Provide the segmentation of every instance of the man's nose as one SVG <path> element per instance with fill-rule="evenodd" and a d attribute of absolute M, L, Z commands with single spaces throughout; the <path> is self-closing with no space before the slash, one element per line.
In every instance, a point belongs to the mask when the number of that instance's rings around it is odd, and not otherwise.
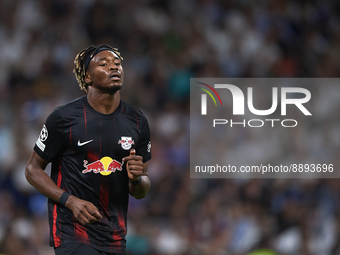
<path fill-rule="evenodd" d="M 110 70 L 117 70 L 118 68 L 115 64 L 111 64 L 110 66 Z"/>

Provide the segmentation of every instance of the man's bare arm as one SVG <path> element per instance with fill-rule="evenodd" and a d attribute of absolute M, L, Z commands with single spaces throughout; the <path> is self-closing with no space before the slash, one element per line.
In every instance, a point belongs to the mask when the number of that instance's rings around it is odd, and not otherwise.
<path fill-rule="evenodd" d="M 25 175 L 28 182 L 40 192 L 40 193 L 56 202 L 59 202 L 59 200 L 64 191 L 56 185 L 50 177 L 46 174 L 44 170 L 47 166 L 48 162 L 40 157 L 37 153 L 33 151 L 26 167 L 25 171 Z M 96 221 L 101 218 L 101 216 L 97 208 L 91 203 L 87 201 L 83 200 L 72 195 L 68 197 L 68 198 L 65 204 L 66 207 L 70 209 L 75 217 L 81 224 L 85 225 Z"/>
<path fill-rule="evenodd" d="M 151 184 L 149 177 L 147 173 L 147 163 L 144 163 L 144 169 L 145 172 L 141 175 L 140 176 L 141 179 L 139 181 L 139 177 L 136 181 L 137 182 L 135 183 L 140 182 L 140 183 L 136 185 L 135 186 L 131 180 L 130 179 L 129 188 L 129 193 L 134 197 L 137 199 L 141 199 L 141 198 L 145 197 L 149 190 L 150 190 Z"/>
<path fill-rule="evenodd" d="M 126 162 L 126 167 L 128 176 L 130 180 L 129 185 L 129 193 L 134 197 L 137 199 L 140 199 L 144 197 L 148 192 L 150 190 L 151 184 L 147 171 L 148 167 L 148 163 L 143 163 L 143 157 L 136 155 L 135 154 L 135 149 L 131 149 L 130 151 L 130 155 L 124 158 L 123 161 Z"/>

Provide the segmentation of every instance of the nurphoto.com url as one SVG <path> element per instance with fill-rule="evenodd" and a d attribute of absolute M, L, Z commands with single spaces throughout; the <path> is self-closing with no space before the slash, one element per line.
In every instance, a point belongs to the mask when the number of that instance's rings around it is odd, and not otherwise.
<path fill-rule="evenodd" d="M 265 164 L 249 166 L 242 166 L 238 167 L 233 165 L 221 165 L 215 164 L 217 165 L 205 166 L 195 166 L 195 173 L 208 173 L 212 174 L 217 173 L 260 173 L 264 174 L 271 173 L 327 173 L 331 173 L 334 171 L 333 164 L 303 164 L 277 165 Z"/>

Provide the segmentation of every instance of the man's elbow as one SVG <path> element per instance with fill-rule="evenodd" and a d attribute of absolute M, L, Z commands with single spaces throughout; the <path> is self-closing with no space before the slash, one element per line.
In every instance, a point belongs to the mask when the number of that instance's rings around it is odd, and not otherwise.
<path fill-rule="evenodd" d="M 131 195 L 135 198 L 139 200 L 140 199 L 144 198 L 147 194 L 150 189 L 150 187 L 146 187 L 148 188 L 140 189 L 137 191 L 130 192 Z"/>
<path fill-rule="evenodd" d="M 137 194 L 133 196 L 135 198 L 139 200 L 140 199 L 144 198 L 146 195 L 146 193 L 139 193 L 141 194 Z"/>
<path fill-rule="evenodd" d="M 33 184 L 31 183 L 32 179 L 32 174 L 33 176 L 32 171 L 32 166 L 28 164 L 25 169 L 25 177 L 28 182 L 28 183 Z"/>

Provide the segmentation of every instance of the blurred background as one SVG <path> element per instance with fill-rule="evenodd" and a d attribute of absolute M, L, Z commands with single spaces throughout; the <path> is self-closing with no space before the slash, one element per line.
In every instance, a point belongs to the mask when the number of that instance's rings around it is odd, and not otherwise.
<path fill-rule="evenodd" d="M 74 56 L 81 50 L 91 44 L 106 43 L 118 48 L 124 58 L 125 77 L 122 98 L 142 110 L 148 118 L 151 130 L 153 159 L 148 164 L 153 187 L 143 200 L 130 199 L 127 242 L 129 255 L 240 255 L 249 253 L 259 255 L 281 254 L 298 255 L 340 255 L 340 182 L 336 179 L 208 179 L 189 179 L 189 77 L 339 77 L 340 70 L 340 2 L 335 0 L 184 0 L 72 0 L 0 0 L 0 252 L 9 255 L 53 255 L 53 249 L 48 246 L 49 232 L 47 217 L 47 199 L 35 191 L 25 180 L 24 169 L 45 119 L 56 107 L 85 94 L 80 90 L 72 72 Z M 317 125 L 309 127 L 313 138 L 313 150 L 306 150 L 301 144 L 310 137 L 306 134 L 302 140 L 291 145 L 291 149 L 307 157 L 313 157 L 313 153 L 333 153 L 336 157 L 340 157 L 339 88 L 335 86 L 312 94 L 327 128 L 327 132 L 321 132 Z M 255 152 L 254 141 L 248 139 L 252 134 L 240 132 L 232 143 L 240 149 L 238 153 L 250 155 Z M 281 164 L 279 156 L 276 163 Z"/>

